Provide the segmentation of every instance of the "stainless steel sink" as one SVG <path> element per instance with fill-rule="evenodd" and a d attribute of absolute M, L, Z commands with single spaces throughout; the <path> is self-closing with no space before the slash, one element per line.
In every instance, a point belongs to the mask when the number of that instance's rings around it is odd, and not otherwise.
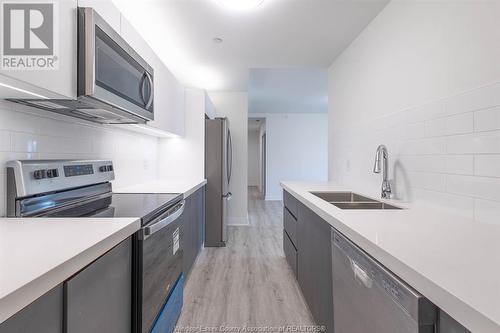
<path fill-rule="evenodd" d="M 366 197 L 356 193 L 350 192 L 312 192 L 310 193 L 326 201 L 331 202 L 377 202 L 376 200 Z"/>
<path fill-rule="evenodd" d="M 372 210 L 372 209 L 376 210 L 395 209 L 397 210 L 402 208 L 400 208 L 386 203 L 380 202 L 375 202 L 331 202 L 331 204 L 341 209 L 359 209 L 357 210 L 365 209 Z"/>
<path fill-rule="evenodd" d="M 312 192 L 310 193 L 320 198 L 341 209 L 362 210 L 384 210 L 388 209 L 393 210 L 398 210 L 402 209 L 402 208 L 366 197 L 362 195 L 356 193 L 350 192 Z"/>

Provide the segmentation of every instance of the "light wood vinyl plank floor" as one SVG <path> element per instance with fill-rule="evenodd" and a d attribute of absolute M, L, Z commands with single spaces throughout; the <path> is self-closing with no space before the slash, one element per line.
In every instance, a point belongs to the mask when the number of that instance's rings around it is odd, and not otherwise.
<path fill-rule="evenodd" d="M 314 325 L 313 320 L 293 275 L 284 256 L 282 244 L 283 240 L 282 201 L 264 201 L 256 188 L 250 187 L 249 192 L 249 226 L 237 226 L 229 227 L 227 248 L 206 248 L 201 251 L 186 284 L 183 310 L 177 325 L 181 330 L 187 327 L 218 327 L 222 326 L 249 327 L 273 327 L 293 325 Z"/>

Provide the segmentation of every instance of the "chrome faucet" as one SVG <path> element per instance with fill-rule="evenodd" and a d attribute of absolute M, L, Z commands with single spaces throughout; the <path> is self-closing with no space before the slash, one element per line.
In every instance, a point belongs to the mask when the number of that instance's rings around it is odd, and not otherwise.
<path fill-rule="evenodd" d="M 382 168 L 383 174 L 382 189 L 381 194 L 382 198 L 386 199 L 390 198 L 392 192 L 391 189 L 390 183 L 388 179 L 388 151 L 385 145 L 380 145 L 377 149 L 375 159 L 374 169 L 373 172 L 376 173 L 380 173 Z M 383 160 L 383 164 L 381 167 L 381 160 Z"/>

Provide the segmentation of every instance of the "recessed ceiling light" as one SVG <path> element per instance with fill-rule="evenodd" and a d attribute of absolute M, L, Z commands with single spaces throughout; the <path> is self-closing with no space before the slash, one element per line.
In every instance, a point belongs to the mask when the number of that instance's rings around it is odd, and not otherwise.
<path fill-rule="evenodd" d="M 232 10 L 238 11 L 242 11 L 251 10 L 256 8 L 261 5 L 264 1 L 265 0 L 215 0 L 218 4 L 225 8 Z"/>
<path fill-rule="evenodd" d="M 213 42 L 217 44 L 219 44 L 223 42 L 223 39 L 221 38 L 215 37 L 217 38 L 213 38 Z"/>

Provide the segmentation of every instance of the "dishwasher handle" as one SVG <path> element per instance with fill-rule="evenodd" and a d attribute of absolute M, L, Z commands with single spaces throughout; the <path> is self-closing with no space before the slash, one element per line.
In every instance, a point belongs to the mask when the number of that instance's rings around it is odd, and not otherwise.
<path fill-rule="evenodd" d="M 369 275 L 369 273 L 367 272 L 360 266 L 351 258 L 349 258 L 350 263 L 354 274 L 355 280 L 362 284 L 363 285 L 367 288 L 372 288 L 373 284 L 373 281 Z"/>

